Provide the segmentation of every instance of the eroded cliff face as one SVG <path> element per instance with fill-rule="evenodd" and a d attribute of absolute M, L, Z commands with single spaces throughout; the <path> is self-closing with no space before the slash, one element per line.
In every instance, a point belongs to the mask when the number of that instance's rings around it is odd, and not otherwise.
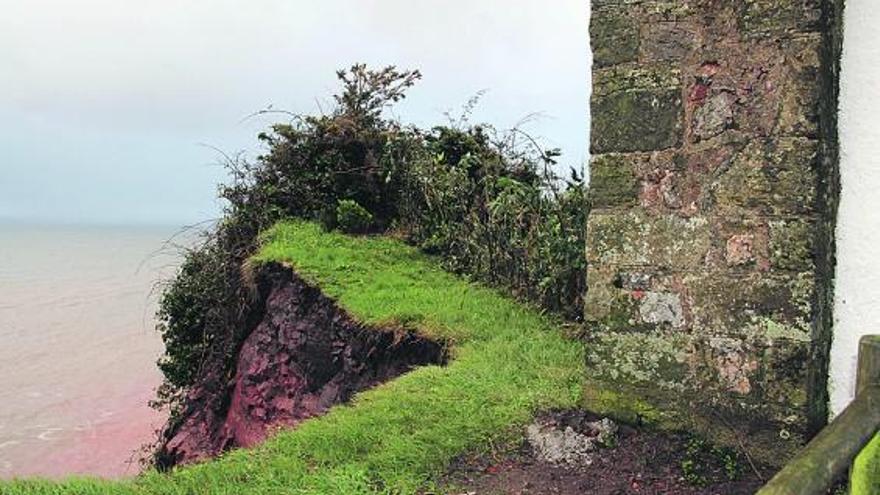
<path fill-rule="evenodd" d="M 219 375 L 222 371 L 213 372 L 210 360 L 206 362 L 200 383 L 190 391 L 180 418 L 167 426 L 156 454 L 157 465 L 162 469 L 209 458 L 232 448 L 252 446 L 264 440 L 274 429 L 294 426 L 306 419 L 324 413 L 333 405 L 347 401 L 357 392 L 402 374 L 419 365 L 443 363 L 446 351 L 442 345 L 403 330 L 386 330 L 368 327 L 355 321 L 316 288 L 305 282 L 289 268 L 276 264 L 263 266 L 256 277 L 257 297 L 255 324 L 241 343 L 234 375 L 231 380 Z"/>

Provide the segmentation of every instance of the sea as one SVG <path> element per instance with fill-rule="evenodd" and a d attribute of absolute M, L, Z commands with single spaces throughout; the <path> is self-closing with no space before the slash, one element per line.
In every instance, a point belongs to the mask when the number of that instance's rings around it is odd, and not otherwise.
<path fill-rule="evenodd" d="M 0 221 L 0 479 L 39 476 L 53 478 L 75 474 L 115 478 L 137 475 L 141 468 L 139 462 L 165 418 L 164 414 L 148 405 L 162 379 L 156 363 L 163 350 L 160 336 L 155 329 L 155 314 L 160 286 L 172 276 L 180 260 L 178 227 L 57 225 Z"/>

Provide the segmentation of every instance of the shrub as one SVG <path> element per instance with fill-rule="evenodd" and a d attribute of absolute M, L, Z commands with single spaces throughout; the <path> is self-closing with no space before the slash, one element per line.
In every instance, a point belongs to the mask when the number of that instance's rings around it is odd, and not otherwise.
<path fill-rule="evenodd" d="M 338 202 L 336 209 L 336 225 L 339 230 L 346 233 L 364 233 L 370 230 L 373 222 L 373 215 L 355 201 L 346 199 Z"/>
<path fill-rule="evenodd" d="M 225 156 L 224 163 L 229 172 L 230 182 L 219 187 L 219 196 L 226 202 L 221 219 L 205 233 L 204 243 L 184 253 L 184 260 L 176 276 L 164 289 L 159 305 L 158 324 L 166 349 L 159 363 L 165 378 L 154 403 L 156 407 L 170 406 L 173 421 L 187 389 L 207 376 L 207 371 L 220 381 L 234 373 L 234 360 L 250 315 L 250 290 L 242 281 L 242 263 L 255 252 L 259 233 L 284 217 L 317 218 L 340 199 L 350 199 L 372 215 L 371 227 L 379 229 L 387 226 L 396 215 L 400 171 L 420 142 L 418 132 L 381 117 L 383 109 L 404 97 L 405 90 L 421 77 L 417 71 L 399 71 L 392 67 L 373 72 L 361 64 L 337 73 L 343 89 L 335 98 L 337 105 L 330 114 L 317 116 L 297 116 L 288 123 L 273 125 L 269 132 L 258 135 L 268 150 L 253 163 L 238 156 Z M 221 366 L 222 370 L 204 370 L 206 362 Z"/>
<path fill-rule="evenodd" d="M 186 252 L 181 269 L 162 295 L 158 317 L 166 351 L 159 364 L 166 377 L 155 404 L 171 406 L 173 419 L 187 388 L 210 379 L 220 391 L 233 373 L 237 351 L 253 317 L 249 287 L 242 280 L 242 265 L 256 249 L 259 234 L 282 218 L 293 217 L 316 220 L 347 232 L 362 233 L 394 229 L 412 243 L 443 258 L 447 268 L 505 288 L 548 309 L 576 319 L 581 315 L 585 275 L 584 245 L 586 202 L 581 178 L 575 173 L 565 182 L 551 173 L 559 154 L 556 150 L 544 151 L 519 130 L 502 133 L 487 125 L 467 125 L 464 117 L 456 124 L 423 130 L 383 117 L 384 109 L 404 98 L 406 91 L 421 77 L 418 71 L 399 71 L 392 66 L 375 72 L 359 64 L 337 73 L 342 89 L 330 114 L 294 117 L 258 136 L 267 149 L 254 163 L 235 157 L 225 157 L 232 181 L 220 187 L 219 196 L 227 202 L 221 220 L 207 233 L 203 245 Z M 226 407 L 221 400 L 212 407 Z"/>
<path fill-rule="evenodd" d="M 447 268 L 509 289 L 516 295 L 575 320 L 581 319 L 585 286 L 586 263 L 584 254 L 587 207 L 585 191 L 579 175 L 573 171 L 568 181 L 562 182 L 552 171 L 558 151 L 543 151 L 527 139 L 528 146 L 522 147 L 512 138 L 521 131 L 515 130 L 500 136 L 489 126 L 477 126 L 462 130 L 439 127 L 426 137 L 427 152 L 407 170 L 399 222 L 400 229 L 406 233 L 411 241 L 427 251 L 442 255 Z"/>

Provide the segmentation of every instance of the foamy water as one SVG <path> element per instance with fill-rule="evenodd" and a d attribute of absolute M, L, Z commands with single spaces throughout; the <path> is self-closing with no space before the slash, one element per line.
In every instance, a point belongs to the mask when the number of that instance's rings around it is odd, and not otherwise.
<path fill-rule="evenodd" d="M 175 231 L 170 228 L 40 226 L 0 223 L 0 477 L 83 474 L 113 477 L 137 474 L 138 449 L 153 438 L 164 417 L 146 405 L 162 377 L 154 364 L 162 351 L 161 341 L 154 329 L 155 296 L 150 293 L 155 281 L 172 273 L 176 257 L 170 254 L 154 254 Z"/>

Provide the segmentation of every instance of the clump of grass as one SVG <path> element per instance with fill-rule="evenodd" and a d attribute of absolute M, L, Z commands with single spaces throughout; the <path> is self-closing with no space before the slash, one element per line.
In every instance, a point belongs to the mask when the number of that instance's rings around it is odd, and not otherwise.
<path fill-rule="evenodd" d="M 565 339 L 558 330 L 557 321 L 497 293 L 443 271 L 433 259 L 400 242 L 386 237 L 355 237 L 325 232 L 313 223 L 291 222 L 278 224 L 262 236 L 262 247 L 253 259 L 255 263 L 280 262 L 290 264 L 305 279 L 318 286 L 357 319 L 370 324 L 403 323 L 416 326 L 425 336 L 451 342 L 451 360 L 447 366 L 425 366 L 357 396 L 350 404 L 334 407 L 327 415 L 304 422 L 297 429 L 281 432 L 257 448 L 232 451 L 216 460 L 166 473 L 149 472 L 131 481 L 117 482 L 78 479 L 59 482 L 23 481 L 0 484 L 1 494 L 109 493 L 230 494 L 361 494 L 374 493 L 403 494 L 432 489 L 432 483 L 457 455 L 511 439 L 538 409 L 575 407 L 581 395 L 584 359 L 581 344 Z"/>
<path fill-rule="evenodd" d="M 737 453 L 731 449 L 712 444 L 703 438 L 693 437 L 687 441 L 685 453 L 680 465 L 685 479 L 692 485 L 699 487 L 705 487 L 710 484 L 726 480 L 731 481 L 738 479 L 741 474 L 742 467 L 738 459 Z"/>

